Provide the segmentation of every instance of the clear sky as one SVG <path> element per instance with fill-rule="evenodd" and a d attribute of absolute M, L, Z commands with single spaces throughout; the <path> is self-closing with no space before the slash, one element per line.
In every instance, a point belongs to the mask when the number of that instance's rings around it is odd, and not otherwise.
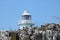
<path fill-rule="evenodd" d="M 38 26 L 42 25 L 40 24 L 51 23 L 58 23 L 58 20 L 52 16 L 56 16 L 60 18 L 60 0 L 0 0 L 0 30 L 12 30 L 10 29 L 14 30 L 19 28 L 18 23 L 21 19 L 21 17 L 24 10 L 25 12 L 25 10 L 30 12 L 30 13 L 32 16 L 32 21 Z"/>

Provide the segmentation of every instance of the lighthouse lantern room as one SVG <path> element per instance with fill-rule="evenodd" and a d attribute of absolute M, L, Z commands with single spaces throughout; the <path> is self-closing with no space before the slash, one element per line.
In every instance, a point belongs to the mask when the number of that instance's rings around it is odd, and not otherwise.
<path fill-rule="evenodd" d="M 22 15 L 22 19 L 19 23 L 20 29 L 27 28 L 29 28 L 33 26 L 34 24 L 31 20 L 31 14 L 28 13 L 30 12 L 24 11 Z"/>

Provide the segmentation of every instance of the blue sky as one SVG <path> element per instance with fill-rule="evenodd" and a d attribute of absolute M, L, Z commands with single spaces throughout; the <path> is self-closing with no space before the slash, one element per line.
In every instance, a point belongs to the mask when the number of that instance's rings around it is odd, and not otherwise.
<path fill-rule="evenodd" d="M 25 12 L 25 10 L 30 12 L 30 13 L 32 16 L 32 21 L 38 26 L 42 25 L 40 24 L 51 23 L 58 23 L 58 20 L 52 16 L 56 16 L 60 18 L 60 0 L 0 0 L 0 30 L 14 30 L 19 28 L 18 23 L 21 19 L 21 17 L 24 10 Z"/>

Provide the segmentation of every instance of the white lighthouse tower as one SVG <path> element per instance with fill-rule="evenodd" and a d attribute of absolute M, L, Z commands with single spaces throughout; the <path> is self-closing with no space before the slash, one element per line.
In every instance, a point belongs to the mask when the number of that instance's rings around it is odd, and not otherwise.
<path fill-rule="evenodd" d="M 29 28 L 33 26 L 34 24 L 31 20 L 31 14 L 28 13 L 30 12 L 24 11 L 22 15 L 22 19 L 19 23 L 20 29 L 27 28 Z"/>

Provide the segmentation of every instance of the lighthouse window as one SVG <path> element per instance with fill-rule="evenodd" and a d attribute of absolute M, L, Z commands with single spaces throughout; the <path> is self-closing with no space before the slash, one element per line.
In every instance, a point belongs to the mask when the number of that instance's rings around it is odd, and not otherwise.
<path fill-rule="evenodd" d="M 29 16 L 27 15 L 24 17 L 28 20 L 29 20 Z"/>
<path fill-rule="evenodd" d="M 24 15 L 23 18 L 25 20 L 29 20 L 30 19 L 30 15 Z"/>

